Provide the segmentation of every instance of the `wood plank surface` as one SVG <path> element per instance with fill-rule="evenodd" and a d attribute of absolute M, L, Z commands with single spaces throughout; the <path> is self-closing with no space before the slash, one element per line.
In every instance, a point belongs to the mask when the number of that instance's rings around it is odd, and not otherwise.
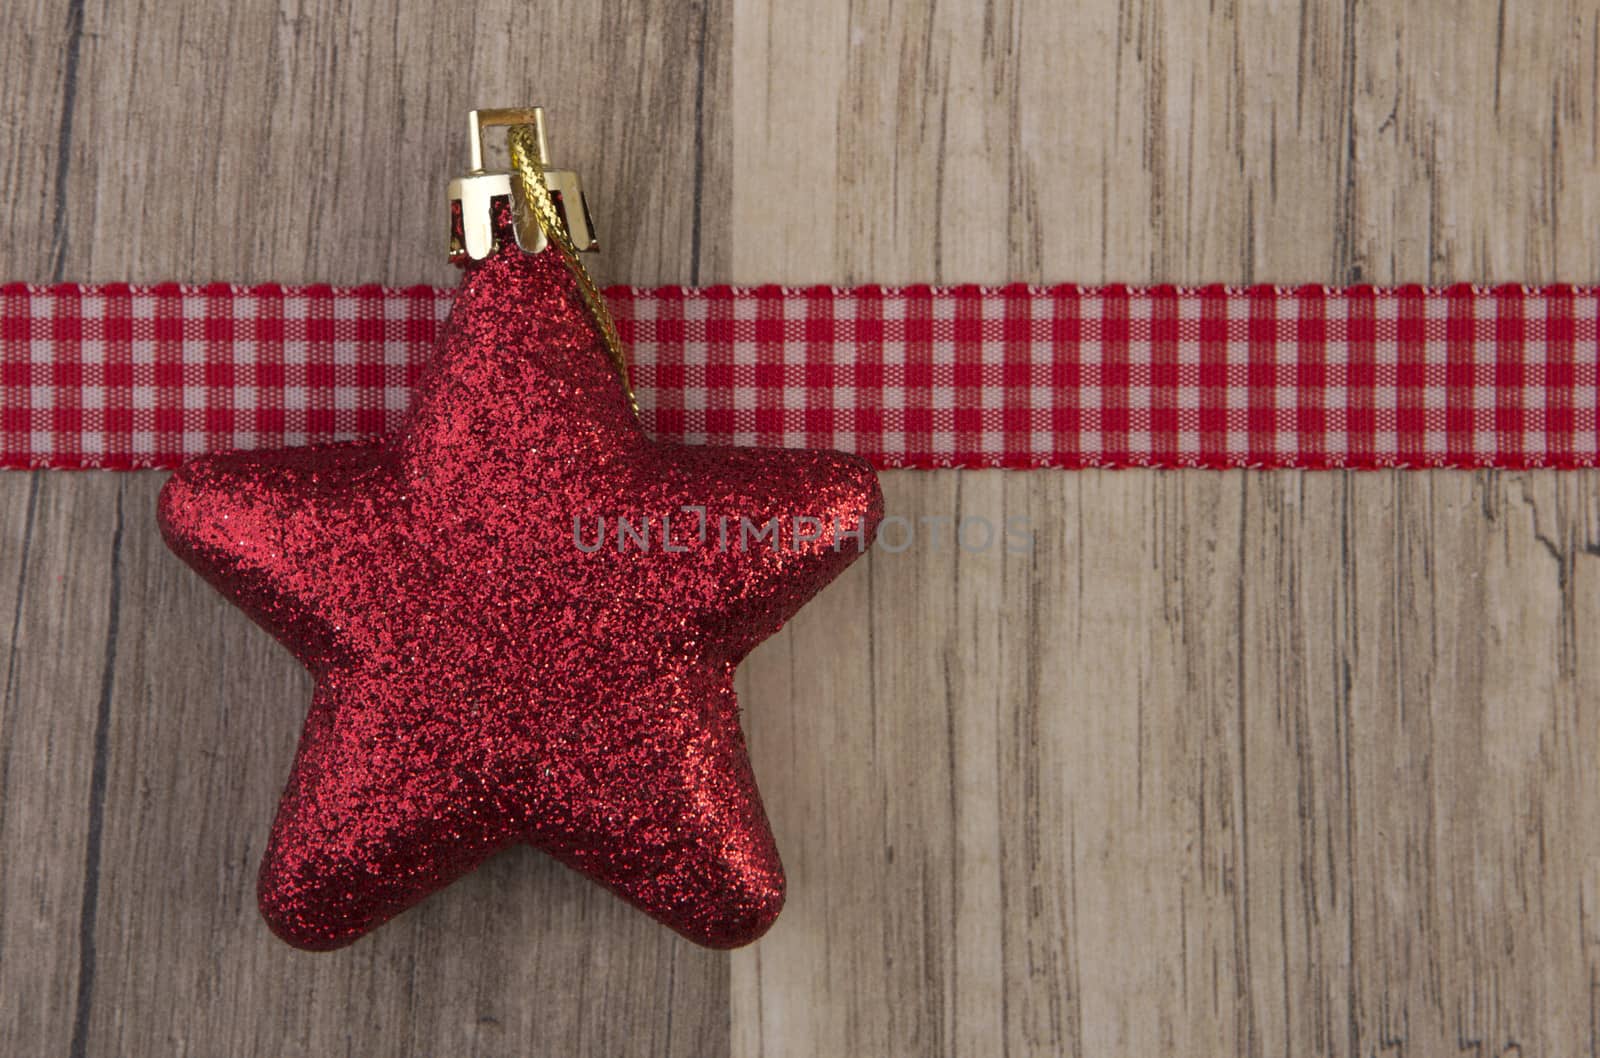
<path fill-rule="evenodd" d="M 309 681 L 287 655 L 165 552 L 153 520 L 161 475 L 87 473 L 0 477 L 9 660 L 0 731 L 0 1055 L 721 1054 L 728 1051 L 727 958 L 683 942 L 543 857 L 510 853 L 361 945 L 322 958 L 295 952 L 270 937 L 255 912 L 255 873 L 309 697 Z M 466 109 L 536 99 L 559 115 L 554 144 L 606 207 L 609 267 L 647 282 L 688 282 L 727 245 L 725 215 L 695 221 L 691 206 L 704 162 L 695 132 L 704 99 L 723 100 L 718 57 L 705 61 L 706 79 L 633 75 L 718 48 L 725 15 L 697 4 L 664 2 L 626 14 L 577 3 L 546 4 L 547 22 L 506 0 L 455 10 L 409 0 L 381 0 L 348 12 L 339 4 L 68 3 L 10 5 L 0 16 L 0 68 L 26 75 L 27 93 L 3 92 L 0 275 L 19 279 L 453 282 L 444 259 L 443 183 L 464 165 Z"/>
<path fill-rule="evenodd" d="M 347 951 L 305 956 L 273 940 L 254 914 L 254 872 L 310 687 L 291 659 L 164 552 L 152 519 L 161 474 L 0 474 L 0 968 L 0 1054 L 1367 1055 L 1570 1055 L 1600 1051 L 1600 780 L 1600 672 L 1593 632 L 1600 591 L 1600 474 L 890 473 L 884 480 L 896 533 L 751 657 L 740 674 L 752 751 L 790 876 L 789 906 L 768 938 L 731 956 L 696 950 L 539 856 L 510 853 Z M 1140 0 L 936 4 L 731 2 L 442 6 L 395 0 L 361 5 L 19 0 L 0 11 L 0 278 L 451 282 L 440 256 L 442 183 L 460 166 L 466 108 L 536 101 L 550 107 L 557 158 L 584 174 L 605 245 L 599 278 L 615 282 L 1600 280 L 1600 4 L 1593 0 L 1306 4 Z M 953 530 L 1010 521 L 1031 544 L 962 549 Z"/>

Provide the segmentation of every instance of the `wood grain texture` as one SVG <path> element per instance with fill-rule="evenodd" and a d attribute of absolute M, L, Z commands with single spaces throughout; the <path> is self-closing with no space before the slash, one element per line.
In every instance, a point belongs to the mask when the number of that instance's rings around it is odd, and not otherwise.
<path fill-rule="evenodd" d="M 1597 849 L 1583 818 L 1592 726 L 1574 608 L 1595 477 L 1420 475 L 981 475 L 891 476 L 889 508 L 913 519 L 1027 515 L 1038 542 L 1031 559 L 917 549 L 874 559 L 750 663 L 746 676 L 756 765 L 770 787 L 824 792 L 771 808 L 796 879 L 787 914 L 764 943 L 733 957 L 734 1054 L 1171 1054 L 1576 1053 L 1593 1048 L 1594 939 L 1588 910 Z M 734 279 L 826 280 L 1296 282 L 1586 279 L 1600 274 L 1600 243 L 1556 218 L 1591 217 L 1599 204 L 1595 5 L 974 4 L 829 6 L 823 14 L 754 0 L 734 5 Z M 805 144 L 805 176 L 774 196 L 797 154 Z M 1495 753 L 1489 727 L 1521 748 Z"/>
<path fill-rule="evenodd" d="M 891 473 L 889 509 L 916 530 L 904 551 L 875 550 L 749 660 L 740 674 L 753 753 L 790 876 L 790 906 L 766 940 L 731 957 L 694 950 L 538 856 L 508 854 L 345 953 L 301 956 L 268 937 L 253 911 L 253 874 L 309 690 L 294 662 L 164 552 L 152 522 L 159 474 L 0 475 L 0 1000 L 0 1054 L 907 1054 L 1570 1055 L 1600 1050 L 1599 672 L 1592 648 L 1600 577 L 1600 474 Z M 275 5 L 23 0 L 0 9 L 0 277 L 25 279 L 447 282 L 439 204 L 468 106 L 538 100 L 551 108 L 558 158 L 584 173 L 606 247 L 600 278 L 612 282 L 1600 280 L 1600 2 L 1166 3 L 779 4 L 766 0 L 526 7 L 493 0 L 460 11 L 403 0 Z M 1030 548 L 962 550 L 952 533 L 960 523 L 1027 526 Z"/>
<path fill-rule="evenodd" d="M 42 474 L 0 477 L 7 671 L 0 726 L 0 1054 L 719 1054 L 728 1051 L 727 960 L 677 939 L 542 857 L 509 853 L 378 938 L 325 959 L 295 953 L 264 932 L 254 909 L 254 875 L 310 693 L 308 680 L 280 649 L 189 574 L 161 545 L 152 517 L 161 475 Z M 697 131 L 727 91 L 718 79 L 726 17 L 716 6 L 670 2 L 612 10 L 574 3 L 545 5 L 548 21 L 529 19 L 523 5 L 493 1 L 458 10 L 404 0 L 364 4 L 354 16 L 335 4 L 71 3 L 10 4 L 0 16 L 0 65 L 27 89 L 3 93 L 0 274 L 16 279 L 448 282 L 442 183 L 461 166 L 466 109 L 537 98 L 560 116 L 554 147 L 582 173 L 613 248 L 606 265 L 643 282 L 689 282 L 726 251 L 726 214 L 697 219 L 693 208 L 709 153 Z M 703 78 L 637 77 L 672 60 L 706 72 Z"/>
<path fill-rule="evenodd" d="M 758 770 L 770 788 L 811 792 L 769 804 L 793 874 L 791 905 L 765 942 L 733 956 L 734 1051 L 737 1055 L 986 1053 L 1079 1054 L 1578 1054 L 1594 1046 L 1597 718 L 1591 617 L 1600 513 L 1595 476 L 1427 474 L 939 474 L 890 477 L 890 508 L 907 519 L 1026 520 L 1035 535 L 1030 553 L 964 552 L 953 542 L 873 557 L 752 661 L 745 676 Z"/>

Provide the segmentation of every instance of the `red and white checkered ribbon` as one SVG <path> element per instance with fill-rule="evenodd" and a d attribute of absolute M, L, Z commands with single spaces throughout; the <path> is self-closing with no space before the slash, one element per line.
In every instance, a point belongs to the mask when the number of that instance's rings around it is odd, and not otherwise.
<path fill-rule="evenodd" d="M 1149 289 L 1014 288 L 614 289 L 607 293 L 635 365 L 635 382 L 647 430 L 673 441 L 828 447 L 858 452 L 881 467 L 1206 466 L 1210 467 L 1589 466 L 1600 463 L 1597 406 L 1599 288 Z M 0 465 L 121 468 L 167 466 L 207 450 L 293 445 L 376 434 L 395 427 L 450 302 L 451 292 L 434 289 L 0 285 Z"/>

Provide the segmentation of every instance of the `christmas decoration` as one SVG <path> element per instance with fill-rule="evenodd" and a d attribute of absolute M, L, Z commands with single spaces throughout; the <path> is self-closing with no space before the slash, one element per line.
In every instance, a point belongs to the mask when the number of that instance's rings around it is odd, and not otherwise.
<path fill-rule="evenodd" d="M 1096 288 L 1064 287 L 614 288 L 606 292 L 632 360 L 647 431 L 662 440 L 840 448 L 879 467 L 1583 467 L 1600 465 L 1600 289 L 1592 287 Z M 397 430 L 413 373 L 429 357 L 452 294 L 432 288 L 0 286 L 0 466 L 170 467 L 202 452 L 333 440 Z"/>
<path fill-rule="evenodd" d="M 603 302 L 576 260 L 576 242 L 592 242 L 575 177 L 549 171 L 537 112 L 481 112 L 473 116 L 474 172 L 453 186 L 453 254 L 467 270 L 402 429 L 380 442 L 204 456 L 183 466 L 162 491 L 159 520 L 170 547 L 291 650 L 315 676 L 316 690 L 259 875 L 260 909 L 277 934 L 301 948 L 328 949 L 348 943 L 515 842 L 528 842 L 604 885 L 686 937 L 714 947 L 748 943 L 769 927 L 784 901 L 784 876 L 748 761 L 733 688 L 735 666 L 870 544 L 882 507 L 876 477 L 864 461 L 838 452 L 668 445 L 648 439 L 635 416 L 621 352 Z M 512 123 L 513 173 L 483 171 L 479 126 Z"/>

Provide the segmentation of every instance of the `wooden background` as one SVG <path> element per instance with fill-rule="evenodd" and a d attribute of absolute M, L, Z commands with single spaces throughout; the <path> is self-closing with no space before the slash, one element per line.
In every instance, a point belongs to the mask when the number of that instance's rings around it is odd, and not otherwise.
<path fill-rule="evenodd" d="M 306 956 L 272 939 L 254 912 L 253 876 L 310 688 L 289 657 L 164 552 L 152 516 L 160 474 L 0 474 L 0 1053 L 8 1055 L 1572 1055 L 1595 1052 L 1600 1031 L 1600 477 L 1594 474 L 894 473 L 884 479 L 891 511 L 910 517 L 1026 515 L 1036 536 L 1031 554 L 965 554 L 935 539 L 863 561 L 746 664 L 741 681 L 757 768 L 790 873 L 790 906 L 767 939 L 732 956 L 699 951 L 534 853 L 511 853 L 348 950 Z M 546 104 L 559 160 L 582 171 L 607 248 L 603 282 L 1600 280 L 1600 3 L 1595 0 L 850 2 L 557 2 L 10 0 L 0 9 L 0 277 L 28 280 L 452 281 L 440 252 L 444 181 L 463 164 L 463 113 L 473 105 Z"/>

